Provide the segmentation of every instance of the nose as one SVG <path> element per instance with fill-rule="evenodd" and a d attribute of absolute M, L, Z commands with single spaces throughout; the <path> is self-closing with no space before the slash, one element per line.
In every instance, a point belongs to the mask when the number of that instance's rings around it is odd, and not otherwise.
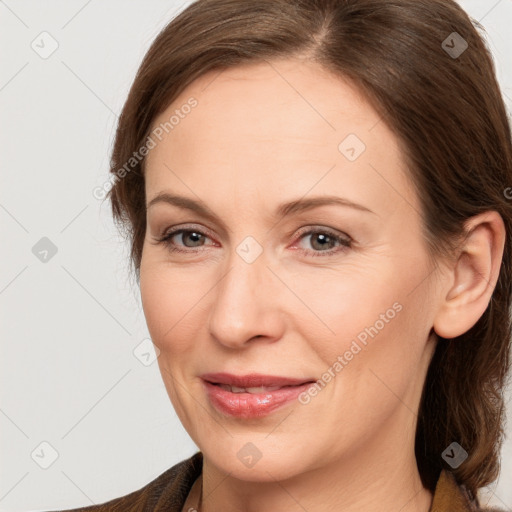
<path fill-rule="evenodd" d="M 234 252 L 230 260 L 228 269 L 215 288 L 215 296 L 209 320 L 210 335 L 219 343 L 228 348 L 242 348 L 254 339 L 265 342 L 275 342 L 283 336 L 285 324 L 285 319 L 282 306 L 279 302 L 282 295 L 278 288 L 283 286 L 266 265 L 266 262 L 262 256 L 252 263 L 247 263 Z"/>

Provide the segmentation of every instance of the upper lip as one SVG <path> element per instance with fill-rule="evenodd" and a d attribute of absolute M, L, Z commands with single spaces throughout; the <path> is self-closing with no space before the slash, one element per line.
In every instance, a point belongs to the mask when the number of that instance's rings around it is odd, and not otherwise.
<path fill-rule="evenodd" d="M 254 373 L 245 375 L 236 375 L 224 372 L 217 373 L 208 373 L 201 375 L 202 379 L 211 383 L 216 383 L 229 385 L 243 388 L 254 387 L 262 387 L 281 386 L 298 385 L 315 381 L 315 379 L 301 378 L 294 378 L 279 376 L 266 375 Z"/>

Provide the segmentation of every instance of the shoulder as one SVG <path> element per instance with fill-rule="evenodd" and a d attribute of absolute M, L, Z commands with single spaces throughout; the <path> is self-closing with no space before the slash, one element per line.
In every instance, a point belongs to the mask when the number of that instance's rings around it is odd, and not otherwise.
<path fill-rule="evenodd" d="M 151 512 L 180 512 L 192 485 L 202 470 L 202 452 L 197 452 L 191 457 L 181 461 L 138 490 L 124 496 L 99 504 L 73 509 L 46 511 L 49 512 Z"/>
<path fill-rule="evenodd" d="M 490 508 L 481 505 L 478 500 L 469 492 L 465 486 L 458 483 L 453 473 L 447 470 L 441 471 L 436 485 L 431 508 L 429 512 L 506 512 L 498 508 Z"/>

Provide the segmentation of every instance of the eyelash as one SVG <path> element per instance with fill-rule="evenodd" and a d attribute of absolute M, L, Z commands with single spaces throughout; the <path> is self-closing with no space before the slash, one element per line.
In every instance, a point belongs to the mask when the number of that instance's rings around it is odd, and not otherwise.
<path fill-rule="evenodd" d="M 340 247 L 333 249 L 322 251 L 311 251 L 303 249 L 297 249 L 304 253 L 310 253 L 314 257 L 320 257 L 331 256 L 340 252 L 344 252 L 352 247 L 352 240 L 349 236 L 344 237 L 324 228 L 316 228 L 303 231 L 299 234 L 299 238 L 311 235 L 320 234 L 328 235 L 333 241 L 339 243 Z M 201 230 L 195 229 L 178 228 L 167 231 L 164 235 L 157 239 L 157 242 L 166 246 L 171 252 L 188 253 L 195 253 L 200 248 L 179 249 L 172 243 L 171 239 L 177 234 L 192 233 L 196 233 L 206 237 L 209 236 Z"/>

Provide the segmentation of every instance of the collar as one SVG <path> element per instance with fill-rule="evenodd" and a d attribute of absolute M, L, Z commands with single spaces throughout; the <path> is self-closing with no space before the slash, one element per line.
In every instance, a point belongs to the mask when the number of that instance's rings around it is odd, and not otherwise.
<path fill-rule="evenodd" d="M 472 497 L 470 493 L 464 485 L 459 485 L 452 472 L 443 469 L 438 479 L 433 497 L 433 501 L 429 512 L 476 512 L 480 510 L 478 500 Z"/>

